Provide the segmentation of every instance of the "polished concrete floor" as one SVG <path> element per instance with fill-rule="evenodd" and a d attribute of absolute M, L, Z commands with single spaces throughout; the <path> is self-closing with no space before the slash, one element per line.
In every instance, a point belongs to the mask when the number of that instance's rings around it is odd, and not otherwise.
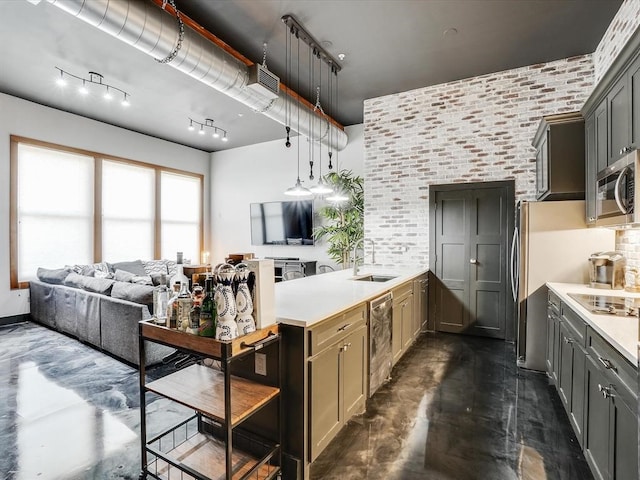
<path fill-rule="evenodd" d="M 592 476 L 555 390 L 549 386 L 545 375 L 519 369 L 516 365 L 514 346 L 501 341 L 460 335 L 425 334 L 394 368 L 391 381 L 379 389 L 369 402 L 366 413 L 351 420 L 311 467 L 312 479 L 335 480 L 367 479 L 404 480 L 591 480 Z"/>
<path fill-rule="evenodd" d="M 570 479 L 589 480 L 590 474 L 555 392 L 547 385 L 545 376 L 516 369 L 514 347 L 499 341 L 452 335 L 423 335 L 393 370 L 393 379 L 381 388 L 370 402 L 368 412 L 352 420 L 313 465 L 312 479 L 374 479 L 493 480 L 510 479 L 535 480 Z M 63 335 L 31 323 L 0 326 L 0 479 L 16 480 L 137 479 L 140 470 L 138 370 Z M 150 434 L 185 416 L 185 410 L 172 402 L 152 396 L 148 400 Z"/>

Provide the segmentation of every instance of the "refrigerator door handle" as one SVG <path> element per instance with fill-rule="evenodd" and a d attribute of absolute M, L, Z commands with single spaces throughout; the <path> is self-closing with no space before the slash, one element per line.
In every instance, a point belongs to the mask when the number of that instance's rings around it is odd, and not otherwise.
<path fill-rule="evenodd" d="M 519 236 L 518 227 L 515 226 L 512 240 L 510 261 L 511 273 L 511 286 L 512 294 L 514 302 L 517 302 L 517 288 L 518 278 L 517 278 L 519 267 L 517 264 L 516 255 L 517 255 L 518 239 Z"/>

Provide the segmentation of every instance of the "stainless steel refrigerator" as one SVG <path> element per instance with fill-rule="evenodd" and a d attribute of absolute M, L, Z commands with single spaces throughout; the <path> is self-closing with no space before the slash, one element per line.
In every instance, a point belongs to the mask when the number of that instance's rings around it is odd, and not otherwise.
<path fill-rule="evenodd" d="M 545 371 L 547 327 L 547 295 L 546 282 L 558 282 L 587 284 L 589 280 L 588 259 L 592 252 L 615 250 L 615 230 L 603 228 L 587 228 L 585 221 L 585 201 L 558 201 L 530 202 L 522 201 L 517 205 L 515 226 L 511 251 L 511 283 L 516 315 L 518 365 L 528 369 Z"/>

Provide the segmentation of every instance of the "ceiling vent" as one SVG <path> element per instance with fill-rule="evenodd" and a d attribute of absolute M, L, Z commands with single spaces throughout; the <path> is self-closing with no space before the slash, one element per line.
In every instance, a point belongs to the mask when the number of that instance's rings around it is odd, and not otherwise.
<path fill-rule="evenodd" d="M 257 63 L 249 67 L 249 79 L 247 87 L 261 94 L 270 99 L 275 99 L 279 97 L 279 77 L 278 77 L 267 69 L 266 66 Z"/>

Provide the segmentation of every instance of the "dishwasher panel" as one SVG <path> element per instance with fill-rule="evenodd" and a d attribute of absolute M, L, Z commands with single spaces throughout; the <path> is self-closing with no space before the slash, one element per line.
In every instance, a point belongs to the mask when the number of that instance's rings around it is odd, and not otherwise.
<path fill-rule="evenodd" d="M 392 328 L 392 294 L 389 293 L 370 302 L 369 329 L 369 370 L 370 374 L 369 383 L 368 397 L 371 397 L 375 392 L 390 376 L 392 364 L 391 336 Z"/>

